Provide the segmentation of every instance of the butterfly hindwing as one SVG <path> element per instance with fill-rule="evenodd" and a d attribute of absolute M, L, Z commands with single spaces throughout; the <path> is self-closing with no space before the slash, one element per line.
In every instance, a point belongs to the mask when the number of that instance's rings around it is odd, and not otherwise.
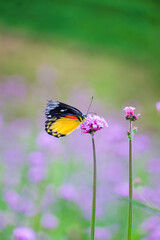
<path fill-rule="evenodd" d="M 45 124 L 45 129 L 47 133 L 51 135 L 60 138 L 58 137 L 62 137 L 66 135 L 67 135 L 76 129 L 81 123 L 78 119 L 79 118 L 75 119 L 66 117 L 62 117 L 56 118 L 56 117 L 53 119 L 47 120 Z"/>
<path fill-rule="evenodd" d="M 45 128 L 46 132 L 50 135 L 56 136 L 57 134 L 55 131 L 54 134 L 51 128 L 57 119 L 58 118 L 54 118 L 54 119 L 47 120 L 45 123 Z"/>

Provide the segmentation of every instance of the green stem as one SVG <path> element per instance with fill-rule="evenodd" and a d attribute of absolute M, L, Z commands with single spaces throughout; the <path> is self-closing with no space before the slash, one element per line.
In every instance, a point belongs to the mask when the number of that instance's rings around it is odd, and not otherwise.
<path fill-rule="evenodd" d="M 129 199 L 128 214 L 128 229 L 127 240 L 131 240 L 132 238 L 132 187 L 133 189 L 132 184 L 132 139 L 129 139 Z M 132 123 L 130 120 L 130 132 L 132 135 Z"/>
<path fill-rule="evenodd" d="M 92 204 L 92 212 L 91 227 L 91 240 L 94 240 L 95 238 L 95 221 L 96 205 L 96 157 L 95 144 L 94 137 L 92 134 L 92 138 L 93 154 L 93 189 Z"/>

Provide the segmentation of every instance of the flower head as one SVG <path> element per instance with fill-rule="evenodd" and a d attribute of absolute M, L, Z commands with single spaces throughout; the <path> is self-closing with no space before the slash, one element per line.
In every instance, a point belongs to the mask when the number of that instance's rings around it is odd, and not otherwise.
<path fill-rule="evenodd" d="M 140 115 L 140 114 L 135 115 L 134 112 L 135 108 L 130 106 L 131 107 L 125 107 L 124 110 L 126 112 L 125 116 L 126 120 L 132 121 L 136 121 Z"/>
<path fill-rule="evenodd" d="M 89 133 L 93 135 L 94 135 L 95 132 L 104 128 L 104 127 L 108 127 L 108 124 L 107 123 L 103 118 L 96 115 L 88 115 L 85 120 L 80 126 L 80 128 L 82 131 L 82 133 Z"/>
<path fill-rule="evenodd" d="M 160 113 L 160 101 L 158 102 L 156 102 L 156 107 L 158 112 Z"/>
<path fill-rule="evenodd" d="M 59 221 L 57 217 L 50 213 L 46 213 L 42 215 L 41 222 L 42 227 L 48 229 L 54 229 L 59 225 Z"/>
<path fill-rule="evenodd" d="M 36 238 L 35 234 L 33 230 L 27 227 L 19 227 L 15 228 L 13 232 L 13 236 L 15 240 L 35 240 Z"/>
<path fill-rule="evenodd" d="M 142 183 L 142 181 L 140 177 L 136 177 L 134 180 L 134 186 L 136 187 Z"/>

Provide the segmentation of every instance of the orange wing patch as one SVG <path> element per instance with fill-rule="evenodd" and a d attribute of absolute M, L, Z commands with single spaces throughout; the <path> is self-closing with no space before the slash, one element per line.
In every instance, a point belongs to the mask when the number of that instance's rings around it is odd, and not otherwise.
<path fill-rule="evenodd" d="M 72 119 L 77 119 L 78 121 L 78 117 L 71 115 L 66 115 L 65 117 Z"/>

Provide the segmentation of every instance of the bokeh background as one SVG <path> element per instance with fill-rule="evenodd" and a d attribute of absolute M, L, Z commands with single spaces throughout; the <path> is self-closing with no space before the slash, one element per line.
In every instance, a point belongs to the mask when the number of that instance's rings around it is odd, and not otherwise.
<path fill-rule="evenodd" d="M 151 207 L 160 209 L 160 159 L 159 154 L 160 126 L 160 118 L 155 107 L 155 103 L 160 100 L 160 50 L 159 46 L 160 38 L 160 4 L 158 0 L 136 0 L 129 2 L 125 0 L 112 1 L 108 0 L 70 0 L 66 1 L 36 0 L 32 1 L 12 0 L 5 0 L 0 2 L 0 136 L 0 239 L 22 239 L 23 235 L 28 234 L 27 240 L 88 240 L 90 224 L 92 187 L 92 166 L 91 141 L 90 136 L 84 135 L 78 130 L 63 139 L 57 139 L 46 134 L 44 127 L 45 118 L 44 113 L 47 100 L 58 100 L 74 106 L 86 113 L 91 97 L 95 96 L 90 110 L 104 117 L 108 123 L 108 128 L 96 134 L 98 169 L 97 212 L 96 240 L 117 239 L 121 240 L 125 239 L 127 230 L 127 201 L 122 200 L 119 195 L 128 196 L 128 146 L 126 134 L 128 123 L 124 119 L 123 107 L 133 105 L 141 116 L 135 124 L 138 128 L 138 132 L 134 139 L 134 178 L 136 182 L 134 193 L 134 198 Z M 133 240 L 160 240 L 160 218 L 157 212 L 135 205 L 133 213 Z M 27 227 L 19 229 L 20 238 L 16 235 L 15 230 L 19 227 Z"/>

